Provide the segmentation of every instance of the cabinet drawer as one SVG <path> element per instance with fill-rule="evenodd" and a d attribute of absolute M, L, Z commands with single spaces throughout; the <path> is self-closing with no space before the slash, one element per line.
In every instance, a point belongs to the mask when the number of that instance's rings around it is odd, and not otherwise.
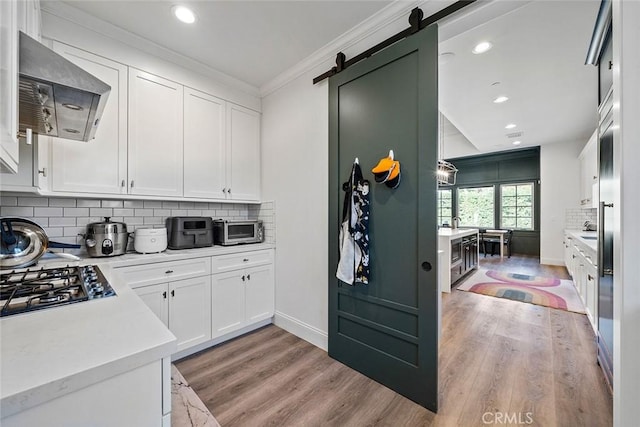
<path fill-rule="evenodd" d="M 207 257 L 189 260 L 173 261 L 118 268 L 117 271 L 126 283 L 133 288 L 159 283 L 209 275 L 211 274 L 211 259 Z"/>
<path fill-rule="evenodd" d="M 260 251 L 246 252 L 235 254 L 216 256 L 212 257 L 212 274 L 235 270 L 253 266 L 268 264 L 273 262 L 272 250 L 264 250 Z"/>

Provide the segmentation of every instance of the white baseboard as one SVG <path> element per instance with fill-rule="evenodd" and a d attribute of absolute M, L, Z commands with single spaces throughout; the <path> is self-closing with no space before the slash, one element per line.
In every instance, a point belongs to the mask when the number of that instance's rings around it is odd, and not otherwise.
<path fill-rule="evenodd" d="M 274 318 L 274 324 L 279 327 L 297 336 L 322 349 L 326 351 L 328 350 L 328 334 L 325 332 L 315 327 L 305 323 L 295 318 L 281 312 L 276 311 Z"/>
<path fill-rule="evenodd" d="M 541 258 L 540 258 L 540 264 L 547 265 L 565 266 L 564 259 Z"/>

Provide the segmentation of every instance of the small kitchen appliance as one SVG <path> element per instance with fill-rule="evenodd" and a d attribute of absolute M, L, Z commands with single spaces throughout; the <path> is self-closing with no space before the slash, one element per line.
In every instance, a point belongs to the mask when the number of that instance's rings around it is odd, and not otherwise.
<path fill-rule="evenodd" d="M 167 236 L 167 228 L 163 227 L 161 228 L 136 228 L 134 235 L 134 248 L 137 253 L 157 253 L 165 251 L 168 247 Z"/>
<path fill-rule="evenodd" d="M 169 217 L 166 221 L 168 240 L 168 248 L 173 249 L 184 249 L 205 247 L 209 247 L 213 245 L 213 226 L 211 217 Z"/>
<path fill-rule="evenodd" d="M 263 222 L 260 220 L 225 220 L 219 219 L 214 221 L 214 243 L 225 246 L 248 243 L 260 243 L 264 241 L 264 235 Z"/>
<path fill-rule="evenodd" d="M 122 222 L 112 222 L 109 217 L 104 217 L 104 222 L 98 222 L 87 224 L 87 233 L 83 235 L 88 255 L 92 257 L 107 257 L 121 255 L 125 253 L 130 235 L 127 231 L 127 225 Z"/>
<path fill-rule="evenodd" d="M 59 268 L 16 270 L 0 275 L 0 317 L 29 312 L 42 309 L 107 297 L 116 296 L 116 292 L 106 279 L 97 265 L 88 265 L 86 266 L 68 266 Z"/>

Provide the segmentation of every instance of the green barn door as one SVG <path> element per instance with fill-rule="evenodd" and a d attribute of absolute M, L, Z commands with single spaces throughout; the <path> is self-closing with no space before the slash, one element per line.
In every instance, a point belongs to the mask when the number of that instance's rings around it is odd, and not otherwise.
<path fill-rule="evenodd" d="M 438 123 L 437 72 L 437 27 L 433 25 L 330 78 L 329 227 L 329 351 L 330 356 L 433 411 L 437 410 L 438 324 L 436 194 L 436 179 Z M 365 178 L 371 182 L 369 236 L 370 240 L 371 277 L 368 285 L 349 286 L 335 278 L 339 256 L 338 232 L 341 220 L 343 198 L 342 183 L 348 181 L 352 165 L 357 156 Z M 375 182 L 371 169 L 391 148 L 401 165 L 401 182 L 396 190 Z"/>

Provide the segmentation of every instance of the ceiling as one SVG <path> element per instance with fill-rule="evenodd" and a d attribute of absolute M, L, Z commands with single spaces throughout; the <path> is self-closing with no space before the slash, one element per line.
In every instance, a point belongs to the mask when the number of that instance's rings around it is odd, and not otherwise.
<path fill-rule="evenodd" d="M 439 23 L 440 53 L 439 87 L 440 109 L 445 117 L 444 139 L 454 147 L 445 146 L 445 152 L 460 156 L 514 148 L 512 141 L 522 140 L 520 147 L 570 141 L 587 141 L 597 124 L 597 69 L 583 65 L 600 0 L 558 0 L 550 1 L 500 0 L 478 2 Z M 171 6 L 179 2 L 138 0 L 118 1 L 69 0 L 64 3 L 221 72 L 259 88 L 393 2 L 380 0 L 244 1 L 182 1 L 196 12 L 197 20 L 192 26 L 178 22 L 171 13 Z M 483 40 L 493 42 L 493 48 L 480 56 L 470 52 L 474 45 Z M 491 102 L 498 95 L 506 95 L 510 99 L 501 105 Z M 431 7 L 432 0 L 422 6 L 424 10 L 451 3 L 443 0 Z M 518 138 L 509 138 L 506 133 L 523 132 Z M 510 130 L 504 129 L 509 122 L 518 126 Z M 454 55 L 441 56 L 446 51 Z"/>
<path fill-rule="evenodd" d="M 599 5 L 599 1 L 543 1 L 523 2 L 512 2 L 515 8 L 511 11 L 442 41 L 439 46 L 440 58 L 439 77 L 440 111 L 479 152 L 497 151 L 513 148 L 512 141 L 521 140 L 521 147 L 572 141 L 587 141 L 597 126 L 597 67 L 584 65 L 586 55 Z M 470 51 L 478 42 L 487 40 L 493 44 L 493 48 L 484 54 L 474 54 Z M 499 95 L 510 97 L 507 102 L 497 104 L 492 101 Z M 504 127 L 510 123 L 517 124 L 515 128 L 508 130 Z M 514 138 L 506 135 L 519 132 L 523 134 Z M 448 135 L 456 134 L 449 128 Z M 455 55 L 442 55 L 448 51 Z"/>
<path fill-rule="evenodd" d="M 179 1 L 91 1 L 72 0 L 65 3 L 130 32 L 259 88 L 286 70 L 392 2 L 379 0 L 335 1 L 195 1 L 191 0 Z M 191 25 L 177 21 L 170 10 L 174 4 L 186 4 L 196 13 L 197 21 Z"/>

